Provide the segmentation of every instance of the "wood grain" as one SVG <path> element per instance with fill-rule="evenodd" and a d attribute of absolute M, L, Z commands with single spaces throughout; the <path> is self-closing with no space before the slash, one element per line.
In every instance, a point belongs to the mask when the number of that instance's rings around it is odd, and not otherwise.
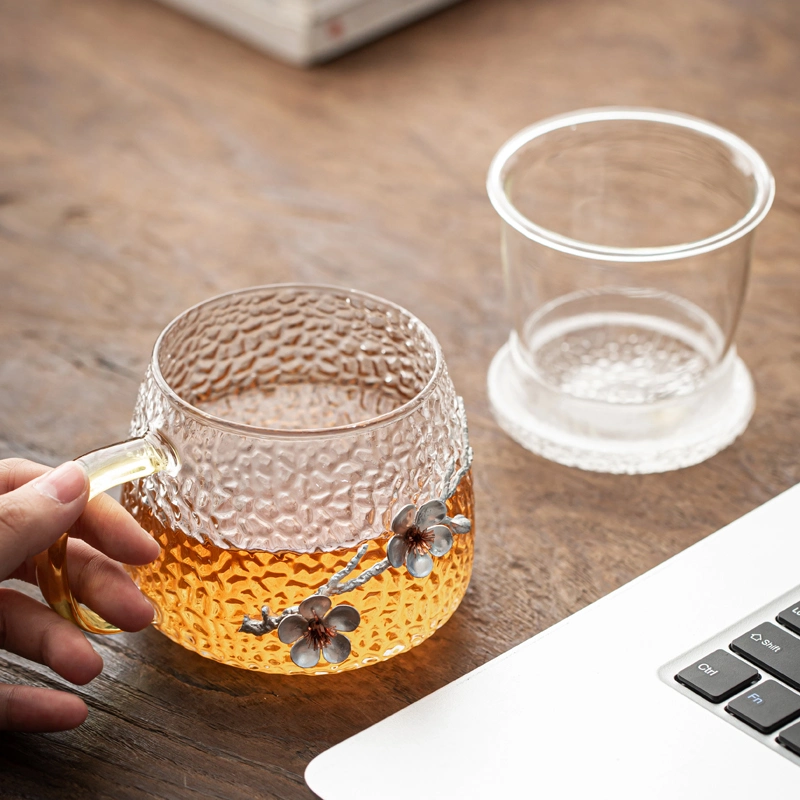
<path fill-rule="evenodd" d="M 263 677 L 214 664 L 179 648 L 154 630 L 97 641 L 107 668 L 82 694 L 92 708 L 87 724 L 70 734 L 1 736 L 2 795 L 9 797 L 310 798 L 301 774 L 313 755 L 432 691 L 605 594 L 800 480 L 800 279 L 797 267 L 800 232 L 800 23 L 794 0 L 665 0 L 657 4 L 623 0 L 470 0 L 324 67 L 298 72 L 147 0 L 0 0 L 0 457 L 19 455 L 53 463 L 125 436 L 139 381 L 159 330 L 182 309 L 213 294 L 247 285 L 290 280 L 349 285 L 399 301 L 428 322 L 441 341 L 457 388 L 465 396 L 475 451 L 478 533 L 474 578 L 460 611 L 430 642 L 385 664 L 327 679 Z M 580 472 L 545 462 L 508 440 L 491 419 L 485 391 L 485 370 L 508 331 L 498 253 L 498 222 L 485 197 L 484 178 L 492 154 L 512 132 L 547 115 L 604 103 L 657 106 L 692 113 L 730 128 L 761 150 L 777 177 L 778 200 L 758 234 L 749 295 L 738 334 L 739 349 L 757 381 L 758 409 L 749 429 L 732 447 L 703 465 L 667 475 L 619 477 Z M 3 655 L 0 680 L 58 685 L 48 670 Z M 348 765 L 342 779 L 358 781 L 358 765 Z"/>

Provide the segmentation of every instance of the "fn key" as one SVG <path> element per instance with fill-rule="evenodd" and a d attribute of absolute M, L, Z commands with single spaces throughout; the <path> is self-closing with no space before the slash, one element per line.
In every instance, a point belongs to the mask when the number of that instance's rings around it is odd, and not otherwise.
<path fill-rule="evenodd" d="M 763 733 L 770 733 L 800 715 L 800 695 L 772 680 L 767 680 L 749 692 L 738 697 L 725 707 L 727 711 Z"/>
<path fill-rule="evenodd" d="M 713 703 L 720 703 L 760 679 L 760 675 L 755 669 L 724 650 L 720 649 L 682 670 L 675 677 L 674 679 Z"/>

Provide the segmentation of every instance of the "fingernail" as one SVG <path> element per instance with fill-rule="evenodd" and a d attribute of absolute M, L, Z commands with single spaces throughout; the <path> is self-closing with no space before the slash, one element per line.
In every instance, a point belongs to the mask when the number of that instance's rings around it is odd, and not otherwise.
<path fill-rule="evenodd" d="M 32 486 L 41 494 L 63 505 L 70 503 L 82 495 L 86 488 L 88 481 L 88 477 L 85 467 L 78 462 L 71 461 L 63 464 L 32 482 Z"/>
<path fill-rule="evenodd" d="M 143 598 L 147 604 L 152 614 L 151 622 L 157 622 L 161 621 L 161 616 L 159 612 L 159 608 L 146 595 L 142 594 Z"/>

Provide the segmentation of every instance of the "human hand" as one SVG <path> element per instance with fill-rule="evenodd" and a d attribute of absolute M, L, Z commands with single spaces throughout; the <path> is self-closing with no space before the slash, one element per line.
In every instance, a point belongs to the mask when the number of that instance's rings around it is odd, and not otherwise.
<path fill-rule="evenodd" d="M 136 565 L 149 563 L 158 556 L 159 546 L 118 503 L 106 495 L 97 496 L 87 508 L 89 482 L 85 468 L 78 462 L 68 462 L 55 469 L 20 459 L 0 460 L 0 581 L 15 577 L 36 584 L 33 556 L 47 549 L 69 528 L 71 535 L 68 544 L 68 568 L 71 587 L 75 597 L 122 630 L 141 630 L 153 620 L 153 609 L 118 562 Z M 0 648 L 46 665 L 71 683 L 84 685 L 100 674 L 104 663 L 81 631 L 50 608 L 20 592 L 0 586 Z M 84 722 L 89 711 L 82 699 L 62 691 L 0 683 L 0 730 L 49 731 L 72 729 Z"/>

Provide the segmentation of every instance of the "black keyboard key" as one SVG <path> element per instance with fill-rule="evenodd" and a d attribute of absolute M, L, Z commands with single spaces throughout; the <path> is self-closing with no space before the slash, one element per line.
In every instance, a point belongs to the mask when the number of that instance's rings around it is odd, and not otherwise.
<path fill-rule="evenodd" d="M 733 641 L 730 646 L 733 651 L 742 655 L 750 661 L 775 676 L 783 680 L 794 688 L 800 690 L 800 639 L 771 623 L 765 622 Z"/>
<path fill-rule="evenodd" d="M 800 756 L 800 722 L 781 732 L 777 738 L 778 743 Z"/>
<path fill-rule="evenodd" d="M 720 649 L 703 658 L 681 671 L 675 676 L 675 680 L 691 689 L 713 703 L 719 703 L 727 699 L 758 680 L 761 675 L 749 665 L 725 651 Z"/>
<path fill-rule="evenodd" d="M 726 707 L 727 711 L 762 733 L 769 733 L 800 716 L 800 695 L 772 680 L 767 680 L 731 701 Z"/>
<path fill-rule="evenodd" d="M 777 621 L 794 632 L 800 634 L 800 604 L 796 604 L 780 612 L 777 616 Z"/>

